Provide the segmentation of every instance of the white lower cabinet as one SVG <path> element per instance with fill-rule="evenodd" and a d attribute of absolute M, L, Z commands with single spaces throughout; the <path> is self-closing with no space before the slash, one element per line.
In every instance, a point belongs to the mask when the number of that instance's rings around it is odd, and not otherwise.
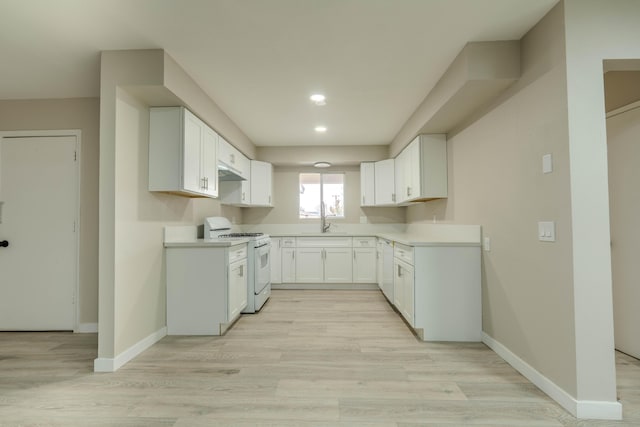
<path fill-rule="evenodd" d="M 290 237 L 288 238 L 282 238 L 281 270 L 281 283 L 296 283 L 296 257 L 295 238 Z"/>
<path fill-rule="evenodd" d="M 377 283 L 377 262 L 376 241 L 376 237 L 353 237 L 353 272 L 352 283 Z"/>
<path fill-rule="evenodd" d="M 300 283 L 320 283 L 324 281 L 324 271 L 323 248 L 297 248 L 295 251 L 295 259 L 296 281 Z"/>
<path fill-rule="evenodd" d="M 398 310 L 406 320 L 412 327 L 415 327 L 414 320 L 414 267 L 407 263 L 396 258 L 394 261 L 394 300 L 395 298 L 394 304 Z"/>
<path fill-rule="evenodd" d="M 272 283 L 331 284 L 341 284 L 360 283 L 375 284 L 377 279 L 376 260 L 376 237 L 348 237 L 326 236 L 301 237 L 286 237 L 272 238 L 272 262 L 279 264 L 272 268 Z"/>
<path fill-rule="evenodd" d="M 229 280 L 229 319 L 235 319 L 247 305 L 247 259 L 245 258 L 229 265 L 229 270 L 228 274 Z"/>
<path fill-rule="evenodd" d="M 282 283 L 282 238 L 276 237 L 271 237 L 270 257 L 271 283 Z"/>
<path fill-rule="evenodd" d="M 352 272 L 353 266 L 351 258 L 353 249 L 351 247 L 343 248 L 329 247 L 331 248 L 324 248 L 324 283 L 348 283 L 352 281 Z"/>
<path fill-rule="evenodd" d="M 426 341 L 481 341 L 482 327 L 480 246 L 420 246 L 410 247 L 395 242 L 394 247 L 394 305 L 421 338 Z"/>
<path fill-rule="evenodd" d="M 167 334 L 172 335 L 221 335 L 236 319 L 247 304 L 247 245 L 245 243 L 228 247 L 169 247 L 165 248 L 166 260 L 167 305 Z"/>

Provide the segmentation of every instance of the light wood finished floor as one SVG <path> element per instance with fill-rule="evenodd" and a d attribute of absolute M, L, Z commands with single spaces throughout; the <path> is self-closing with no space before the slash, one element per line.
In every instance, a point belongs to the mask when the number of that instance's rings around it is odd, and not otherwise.
<path fill-rule="evenodd" d="M 481 343 L 422 343 L 414 337 L 378 291 L 301 291 L 277 290 L 259 315 L 244 315 L 224 337 L 167 337 L 112 375 L 91 372 L 98 338 L 93 334 L 49 333 L 0 333 L 0 425 L 75 426 L 361 426 L 377 427 L 398 426 L 640 426 L 640 361 L 618 354 L 618 388 L 624 407 L 625 421 L 577 421 Z"/>

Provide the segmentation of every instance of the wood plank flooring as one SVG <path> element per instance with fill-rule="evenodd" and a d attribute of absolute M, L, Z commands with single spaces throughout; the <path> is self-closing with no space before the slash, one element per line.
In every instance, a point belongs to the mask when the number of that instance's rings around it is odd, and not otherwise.
<path fill-rule="evenodd" d="M 308 291 L 277 290 L 259 315 L 244 315 L 224 337 L 171 336 L 164 339 L 113 374 L 92 373 L 97 344 L 96 334 L 46 333 L 0 333 L 0 426 L 303 426 L 406 427 L 429 426 L 640 426 L 640 361 L 618 353 L 618 391 L 624 406 L 624 422 L 576 420 L 481 343 L 423 343 L 416 339 L 378 291 Z"/>

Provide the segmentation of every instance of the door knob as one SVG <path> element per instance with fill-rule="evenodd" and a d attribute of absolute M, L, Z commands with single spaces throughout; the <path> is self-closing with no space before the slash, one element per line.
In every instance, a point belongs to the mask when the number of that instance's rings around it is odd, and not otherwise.
<path fill-rule="evenodd" d="M 2 240 L 4 241 L 0 241 L 0 247 L 7 247 L 9 246 L 9 242 L 6 240 Z"/>

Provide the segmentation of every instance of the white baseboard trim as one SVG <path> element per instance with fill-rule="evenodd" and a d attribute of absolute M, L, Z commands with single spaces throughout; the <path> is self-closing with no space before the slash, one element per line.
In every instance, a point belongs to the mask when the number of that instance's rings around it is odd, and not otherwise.
<path fill-rule="evenodd" d="M 94 372 L 114 372 L 160 340 L 167 335 L 167 328 L 163 327 L 135 344 L 114 358 L 98 358 L 94 360 Z"/>
<path fill-rule="evenodd" d="M 97 333 L 98 331 L 98 323 L 80 323 L 75 333 Z"/>
<path fill-rule="evenodd" d="M 600 401 L 580 401 L 571 396 L 564 390 L 516 355 L 505 346 L 488 335 L 483 331 L 481 340 L 497 354 L 550 397 L 575 417 L 579 419 L 587 419 L 622 420 L 622 406 L 620 402 Z"/>
<path fill-rule="evenodd" d="M 378 284 L 368 283 L 296 283 L 285 283 L 273 284 L 272 282 L 271 289 L 280 290 L 284 289 L 289 290 L 375 290 L 379 289 Z"/>

